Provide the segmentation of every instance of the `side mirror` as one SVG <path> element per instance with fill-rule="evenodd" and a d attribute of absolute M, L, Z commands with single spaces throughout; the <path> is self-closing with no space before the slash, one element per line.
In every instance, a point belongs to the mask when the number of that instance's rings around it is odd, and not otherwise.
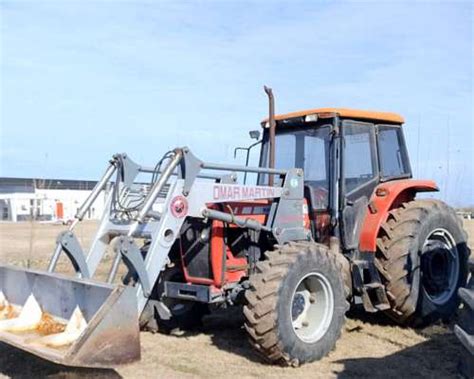
<path fill-rule="evenodd" d="M 258 130 L 253 130 L 249 132 L 249 133 L 251 139 L 259 140 L 260 138 L 260 131 Z"/>

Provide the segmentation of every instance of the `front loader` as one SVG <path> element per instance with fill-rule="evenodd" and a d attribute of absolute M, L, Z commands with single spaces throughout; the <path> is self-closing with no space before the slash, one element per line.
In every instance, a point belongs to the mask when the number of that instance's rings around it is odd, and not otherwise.
<path fill-rule="evenodd" d="M 416 198 L 417 193 L 438 190 L 433 181 L 413 180 L 401 126 L 404 120 L 396 114 L 335 108 L 316 109 L 275 116 L 272 89 L 265 88 L 270 100 L 270 117 L 262 122 L 263 138 L 252 145 L 261 149 L 259 167 L 207 163 L 200 160 L 186 147 L 170 151 L 153 167 L 138 165 L 124 153 L 113 156 L 105 173 L 78 212 L 69 230 L 60 234 L 47 271 L 37 271 L 0 266 L 0 340 L 49 360 L 66 365 L 88 367 L 111 367 L 140 359 L 139 329 L 167 332 L 196 325 L 211 308 L 242 305 L 250 342 L 264 359 L 272 363 L 295 366 L 321 358 L 333 348 L 340 334 L 349 305 L 359 303 L 369 312 L 382 312 L 403 325 L 422 325 L 452 316 L 458 306 L 457 289 L 466 283 L 468 250 L 465 234 L 453 210 L 438 200 Z M 89 251 L 84 252 L 73 232 L 76 224 L 81 221 L 100 193 L 109 188 L 104 213 Z M 98 281 L 96 271 L 110 245 L 115 254 L 106 282 Z M 74 279 L 55 272 L 60 254 L 67 254 L 76 272 Z M 128 270 L 115 285 L 122 261 Z M 245 182 L 252 174 L 255 180 L 252 185 Z"/>

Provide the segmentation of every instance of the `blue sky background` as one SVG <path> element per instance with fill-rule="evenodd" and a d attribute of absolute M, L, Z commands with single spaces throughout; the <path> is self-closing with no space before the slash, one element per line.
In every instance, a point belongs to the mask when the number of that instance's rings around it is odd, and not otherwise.
<path fill-rule="evenodd" d="M 472 2 L 337 2 L 296 1 L 290 2 L 261 1 L 181 2 L 66 1 L 0 1 L 1 23 L 0 127 L 1 131 L 0 176 L 95 179 L 101 174 L 111 153 L 126 151 L 134 159 L 151 165 L 169 148 L 188 144 L 201 159 L 232 162 L 233 146 L 250 144 L 247 132 L 258 127 L 267 110 L 266 98 L 262 90 L 263 83 L 273 86 L 276 96 L 277 113 L 313 107 L 337 106 L 394 111 L 403 114 L 407 121 L 405 130 L 415 177 L 436 179 L 442 190 L 441 197 L 456 205 L 474 205 L 473 58 L 474 10 Z"/>

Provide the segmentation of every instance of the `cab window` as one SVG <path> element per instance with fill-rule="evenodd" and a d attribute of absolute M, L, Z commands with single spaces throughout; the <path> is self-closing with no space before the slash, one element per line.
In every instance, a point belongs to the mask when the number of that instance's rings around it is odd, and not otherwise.
<path fill-rule="evenodd" d="M 301 168 L 304 170 L 305 184 L 311 188 L 313 193 L 318 193 L 312 205 L 316 209 L 326 209 L 328 205 L 329 183 L 329 175 L 328 162 L 331 126 L 326 124 L 313 128 L 303 128 L 293 127 L 289 129 L 285 129 L 281 128 L 277 133 L 275 139 L 276 148 L 275 153 L 275 167 L 279 169 Z M 263 146 L 261 163 L 262 167 L 268 167 L 268 136 L 266 135 Z M 266 185 L 268 182 L 268 175 L 262 173 L 259 177 L 259 184 Z"/>
<path fill-rule="evenodd" d="M 410 175 L 410 171 L 401 128 L 392 126 L 382 125 L 378 125 L 378 141 L 379 161 L 381 176 L 383 178 L 389 178 L 409 176 Z"/>
<path fill-rule="evenodd" d="M 348 193 L 362 186 L 373 179 L 377 176 L 377 171 L 375 153 L 375 148 L 374 127 L 370 124 L 355 122 L 344 122 L 344 154 L 344 177 L 345 191 Z"/>

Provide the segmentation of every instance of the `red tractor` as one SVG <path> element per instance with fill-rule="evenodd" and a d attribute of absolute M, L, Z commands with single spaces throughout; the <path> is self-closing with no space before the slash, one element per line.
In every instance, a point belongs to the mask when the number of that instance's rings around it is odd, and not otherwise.
<path fill-rule="evenodd" d="M 246 150 L 260 146 L 260 167 L 217 164 L 200 161 L 186 147 L 170 151 L 153 167 L 140 166 L 123 153 L 115 155 L 103 177 L 79 211 L 69 231 L 60 235 L 47 273 L 0 267 L 0 340 L 59 363 L 78 366 L 110 366 L 139 359 L 138 322 L 142 328 L 166 331 L 195 324 L 212 307 L 243 305 L 246 329 L 252 344 L 269 362 L 294 366 L 319 359 L 333 348 L 340 334 L 349 304 L 361 303 L 367 312 L 383 312 L 402 325 L 424 325 L 439 319 L 448 319 L 458 308 L 457 288 L 466 284 L 469 251 L 462 226 L 453 209 L 439 200 L 417 198 L 418 193 L 439 191 L 434 181 L 413 179 L 402 127 L 404 120 L 398 114 L 335 108 L 314 109 L 274 116 L 272 91 L 266 88 L 270 101 L 270 116 L 262 123 L 263 138 L 258 131 L 250 132 L 258 141 Z M 76 223 L 82 219 L 100 191 L 112 187 L 100 226 L 88 254 L 84 254 L 72 231 Z M 57 321 L 69 320 L 63 331 L 50 336 L 24 339 L 18 331 L 39 328 L 45 312 Z M 113 242 L 117 254 L 106 284 L 94 282 L 93 277 L 107 246 Z M 79 278 L 67 280 L 53 272 L 61 251 L 71 259 Z M 121 260 L 130 270 L 118 287 L 114 281 Z M 20 316 L 2 321 L 2 309 L 12 308 Z M 151 174 L 150 183 L 136 180 L 139 173 Z M 256 175 L 254 184 L 245 184 L 247 173 Z M 244 184 L 238 184 L 237 172 L 245 173 Z M 226 172 L 216 176 L 209 172 Z"/>
<path fill-rule="evenodd" d="M 255 221 L 263 225 L 269 225 L 272 201 L 233 201 L 240 196 L 233 193 L 215 194 L 227 200 L 217 207 L 235 219 L 188 223 L 176 248 L 174 272 L 184 283 L 209 286 L 218 292 L 227 287 L 232 289 L 228 296 L 227 304 L 244 303 L 245 328 L 252 344 L 268 361 L 288 365 L 295 365 L 321 358 L 331 350 L 339 336 L 350 303 L 361 302 L 368 313 L 381 311 L 400 324 L 414 326 L 428 325 L 438 319 L 448 319 L 458 309 L 457 289 L 466 283 L 469 251 L 466 242 L 467 236 L 454 210 L 440 200 L 416 198 L 419 193 L 439 191 L 434 181 L 413 179 L 402 127 L 404 119 L 397 114 L 336 108 L 313 109 L 274 116 L 272 91 L 267 89 L 270 99 L 270 117 L 262 123 L 264 137 L 260 140 L 260 131 L 252 131 L 251 136 L 259 140 L 247 149 L 247 163 L 251 147 L 261 146 L 259 167 L 280 169 L 297 168 L 304 171 L 304 186 L 303 211 L 297 207 L 286 216 L 303 222 L 307 235 L 305 239 L 289 237 L 289 242 L 278 245 L 262 231 L 257 231 L 235 222 L 236 218 Z M 167 328 L 196 322 L 205 309 L 201 303 L 182 303 L 174 297 L 171 301 L 181 311 L 168 321 L 157 319 L 157 323 Z M 257 185 L 278 186 L 272 175 L 259 173 Z M 166 290 L 161 290 L 161 298 L 167 303 Z M 204 231 L 207 237 L 203 240 L 198 236 Z"/>

